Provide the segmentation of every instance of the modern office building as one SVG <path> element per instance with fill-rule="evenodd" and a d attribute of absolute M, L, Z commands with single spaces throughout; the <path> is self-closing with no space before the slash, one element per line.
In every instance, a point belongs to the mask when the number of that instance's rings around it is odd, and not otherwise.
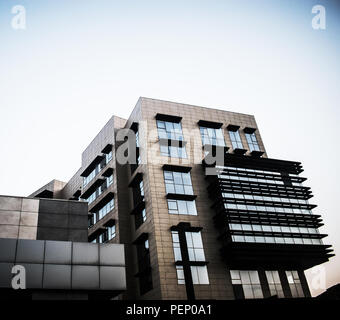
<path fill-rule="evenodd" d="M 333 255 L 330 246 L 322 243 L 325 236 L 317 230 L 323 223 L 311 200 L 312 194 L 310 188 L 304 185 L 306 178 L 300 175 L 303 170 L 299 162 L 273 159 L 268 157 L 254 116 L 214 109 L 140 97 L 128 120 L 113 116 L 82 154 L 81 167 L 67 183 L 53 181 L 33 194 L 32 197 L 64 199 L 88 203 L 88 241 L 95 243 L 122 243 L 125 248 L 127 290 L 120 295 L 121 299 L 224 299 L 267 298 L 274 296 L 285 298 L 310 296 L 304 270 L 327 261 Z"/>

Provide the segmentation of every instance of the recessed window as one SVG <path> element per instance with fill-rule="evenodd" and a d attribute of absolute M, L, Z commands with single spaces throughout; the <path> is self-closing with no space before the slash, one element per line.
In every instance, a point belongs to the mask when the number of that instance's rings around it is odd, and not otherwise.
<path fill-rule="evenodd" d="M 180 140 L 181 141 L 183 140 L 183 136 L 181 123 L 170 122 L 166 121 L 157 120 L 157 125 L 159 138 L 162 139 Z"/>
<path fill-rule="evenodd" d="M 300 297 L 304 297 L 304 295 L 302 287 L 299 276 L 297 271 L 286 271 L 286 274 L 290 289 L 291 293 L 293 298 Z"/>
<path fill-rule="evenodd" d="M 167 193 L 173 193 L 180 194 L 193 195 L 193 190 L 191 180 L 190 172 L 182 172 L 168 171 L 164 171 L 164 175 L 166 190 Z"/>
<path fill-rule="evenodd" d="M 205 261 L 205 257 L 204 253 L 202 240 L 200 232 L 185 232 L 187 244 L 189 259 L 191 261 Z"/>
<path fill-rule="evenodd" d="M 84 200 L 86 201 L 90 204 L 91 203 L 97 199 L 113 182 L 113 175 L 112 175 L 108 177 L 107 177 L 103 183 L 87 198 Z"/>
<path fill-rule="evenodd" d="M 111 211 L 114 209 L 114 199 L 113 199 L 109 201 L 105 206 L 98 210 L 98 220 L 102 219 L 105 216 Z"/>
<path fill-rule="evenodd" d="M 185 232 L 186 239 L 188 251 L 189 261 L 195 262 L 200 261 L 205 261 L 205 257 L 201 235 L 201 232 Z M 209 280 L 207 268 L 206 266 L 190 266 L 192 276 L 193 284 L 209 284 Z M 182 261 L 179 237 L 177 231 L 172 231 L 172 238 L 173 246 L 175 261 Z M 183 270 L 183 266 L 180 265 L 176 267 L 178 284 L 185 284 L 184 274 Z"/>
<path fill-rule="evenodd" d="M 229 134 L 231 141 L 233 149 L 243 149 L 243 146 L 241 138 L 238 130 L 236 131 L 229 131 Z"/>
<path fill-rule="evenodd" d="M 201 126 L 200 129 L 201 136 L 203 145 L 204 145 L 225 146 L 225 142 L 222 129 L 220 129 L 204 127 Z"/>
<path fill-rule="evenodd" d="M 260 150 L 256 136 L 254 131 L 254 133 L 245 133 L 246 138 L 249 148 L 250 151 L 260 151 Z"/>
<path fill-rule="evenodd" d="M 134 187 L 133 188 L 133 195 L 134 207 L 135 207 L 139 206 L 142 201 L 144 201 L 144 185 L 143 180 L 140 180 L 138 184 Z M 135 213 L 135 228 L 138 229 L 146 220 L 146 214 L 145 205 L 144 207 L 139 210 L 139 211 Z"/>
<path fill-rule="evenodd" d="M 116 226 L 114 225 L 112 226 L 111 226 L 107 228 L 108 236 L 108 240 L 110 240 L 116 237 Z"/>
<path fill-rule="evenodd" d="M 106 165 L 110 160 L 111 162 L 112 158 L 113 154 L 112 149 L 109 153 L 105 154 L 106 161 Z"/>
<path fill-rule="evenodd" d="M 278 271 L 265 271 L 271 295 L 274 296 L 276 295 L 279 298 L 284 298 L 284 295 Z"/>
<path fill-rule="evenodd" d="M 209 284 L 209 280 L 208 275 L 207 266 L 190 266 L 192 275 L 193 284 Z"/>
<path fill-rule="evenodd" d="M 184 200 L 178 200 L 168 199 L 168 210 L 169 214 L 176 214 L 193 215 L 197 215 L 197 211 L 196 207 L 195 200 L 190 201 Z"/>
<path fill-rule="evenodd" d="M 144 239 L 146 240 L 140 241 L 137 245 L 136 244 L 139 275 L 138 276 L 139 280 L 139 284 L 140 294 L 142 295 L 149 291 L 153 288 L 151 269 L 150 256 L 150 252 L 149 243 L 148 239 Z"/>
<path fill-rule="evenodd" d="M 237 286 L 241 288 L 242 288 L 243 294 L 245 299 L 256 299 L 263 298 L 263 295 L 259 277 L 257 271 L 255 270 L 230 270 L 230 273 L 233 286 Z"/>

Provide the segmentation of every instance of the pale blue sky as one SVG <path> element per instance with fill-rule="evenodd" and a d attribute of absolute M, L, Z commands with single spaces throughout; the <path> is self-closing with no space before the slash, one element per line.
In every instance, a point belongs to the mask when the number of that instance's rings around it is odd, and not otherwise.
<path fill-rule="evenodd" d="M 338 165 L 339 151 L 338 133 L 340 90 L 340 6 L 338 1 L 255 1 L 211 1 L 132 1 L 0 0 L 0 141 L 1 145 L 0 172 L 0 194 L 27 195 L 53 178 L 67 181 L 80 166 L 80 154 L 113 113 L 124 118 L 129 115 L 139 96 L 144 96 L 246 113 L 255 114 L 269 157 L 301 161 L 315 196 L 313 202 L 319 205 L 315 212 L 322 214 L 326 225 L 320 230 L 331 235 L 324 242 L 333 244 L 337 254 L 340 249 L 340 241 L 337 228 L 340 222 L 336 200 L 340 194 Z M 17 4 L 24 5 L 27 11 L 27 30 L 13 30 L 11 26 L 11 7 Z M 314 30 L 311 26 L 312 15 L 311 10 L 316 3 L 326 7 L 326 30 Z M 340 281 L 339 269 L 340 258 L 336 257 L 327 266 L 327 287 Z"/>

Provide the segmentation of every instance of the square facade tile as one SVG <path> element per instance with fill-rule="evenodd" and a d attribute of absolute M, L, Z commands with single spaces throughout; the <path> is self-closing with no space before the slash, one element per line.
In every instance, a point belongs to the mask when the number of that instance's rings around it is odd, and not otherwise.
<path fill-rule="evenodd" d="M 18 241 L 16 259 L 16 263 L 43 263 L 44 257 L 44 241 L 38 240 L 27 240 L 19 239 Z"/>
<path fill-rule="evenodd" d="M 45 263 L 50 264 L 65 264 L 69 265 L 71 264 L 72 252 L 72 244 L 71 242 L 61 241 L 46 241 L 45 244 Z"/>
<path fill-rule="evenodd" d="M 61 265 L 49 264 L 45 264 L 44 266 L 43 287 L 47 289 L 70 289 L 71 287 L 71 265 Z"/>
<path fill-rule="evenodd" d="M 99 285 L 99 267 L 97 266 L 89 266 L 73 265 L 72 268 L 72 289 L 75 290 L 75 289 L 80 290 L 99 290 L 100 286 Z"/>
<path fill-rule="evenodd" d="M 73 245 L 72 260 L 72 264 L 83 265 L 98 265 L 99 263 L 99 254 L 98 245 L 99 244 L 74 242 Z"/>

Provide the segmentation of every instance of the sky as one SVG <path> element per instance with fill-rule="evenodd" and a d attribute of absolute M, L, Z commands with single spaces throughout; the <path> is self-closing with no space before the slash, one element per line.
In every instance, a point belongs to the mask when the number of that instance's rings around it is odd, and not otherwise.
<path fill-rule="evenodd" d="M 54 178 L 67 182 L 80 166 L 81 153 L 113 114 L 124 118 L 128 117 L 140 96 L 167 100 L 255 115 L 269 157 L 301 161 L 305 170 L 302 175 L 308 178 L 306 185 L 311 186 L 314 196 L 311 202 L 319 205 L 313 212 L 322 215 L 325 225 L 320 231 L 329 235 L 323 242 L 332 244 L 336 254 L 340 252 L 340 239 L 337 229 L 340 223 L 336 198 L 340 195 L 338 161 L 340 154 L 339 150 L 340 52 L 340 1 L 288 0 L 277 1 L 253 0 L 160 1 L 144 0 L 113 1 L 99 0 L 0 0 L 0 194 L 26 196 Z M 325 290 L 317 277 L 325 275 L 325 288 L 340 282 L 340 257 L 336 256 L 314 273 L 307 271 L 307 277 L 314 296 Z M 323 5 L 326 11 L 326 29 L 312 29 L 313 5 Z M 26 11 L 26 29 L 16 29 L 12 27 L 14 5 L 22 5 Z"/>

